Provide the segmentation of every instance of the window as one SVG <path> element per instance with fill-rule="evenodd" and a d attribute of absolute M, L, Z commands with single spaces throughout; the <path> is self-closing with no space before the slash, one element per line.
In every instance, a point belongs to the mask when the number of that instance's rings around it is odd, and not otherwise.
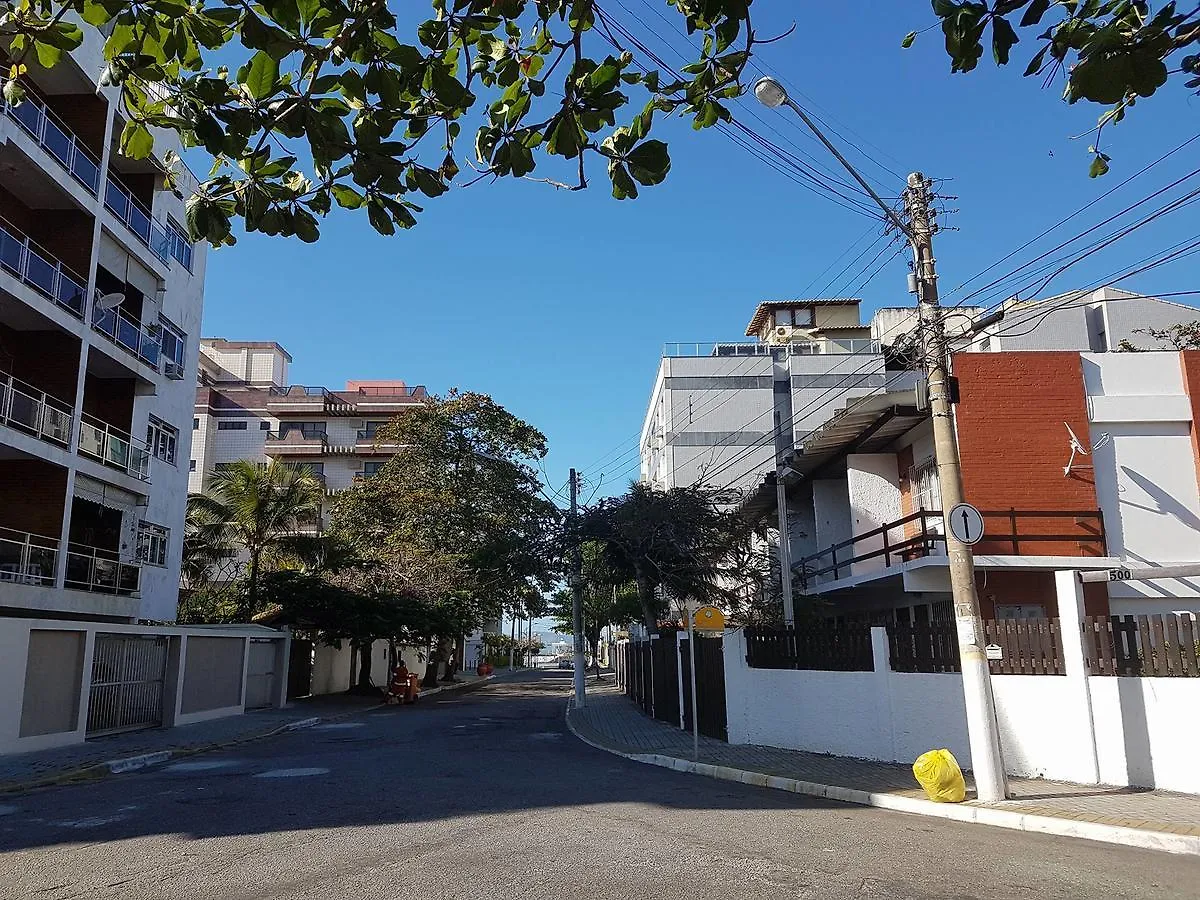
<path fill-rule="evenodd" d="M 185 228 L 176 224 L 173 219 L 167 218 L 166 241 L 170 255 L 178 261 L 190 272 L 192 271 L 193 247 Z"/>
<path fill-rule="evenodd" d="M 193 417 L 192 428 L 194 431 L 199 429 L 200 421 L 199 417 Z"/>
<path fill-rule="evenodd" d="M 387 421 L 369 421 L 365 423 L 365 427 L 359 435 L 363 438 L 375 438 L 381 428 L 388 424 Z"/>
<path fill-rule="evenodd" d="M 781 309 L 775 311 L 775 322 L 776 326 L 797 326 L 801 327 L 813 325 L 813 314 L 812 309 L 802 308 L 800 309 Z"/>
<path fill-rule="evenodd" d="M 228 420 L 218 421 L 217 428 L 219 430 L 247 430 L 247 421 L 238 419 L 240 420 Z"/>
<path fill-rule="evenodd" d="M 169 530 L 161 526 L 139 520 L 137 536 L 137 557 L 139 561 L 149 565 L 165 567 L 167 563 L 167 551 L 169 540 Z"/>
<path fill-rule="evenodd" d="M 182 379 L 184 375 L 185 338 L 180 330 L 160 316 L 159 323 L 161 329 L 160 344 L 164 374 L 174 379 Z"/>
<path fill-rule="evenodd" d="M 152 415 L 151 415 L 148 422 L 146 443 L 150 453 L 157 458 L 174 465 L 176 464 L 176 453 L 179 430 Z"/>
<path fill-rule="evenodd" d="M 189 472 L 196 472 L 196 460 L 189 460 Z"/>
<path fill-rule="evenodd" d="M 371 462 L 365 462 L 364 464 L 363 477 L 374 477 L 386 463 L 386 461 L 373 461 Z"/>
<path fill-rule="evenodd" d="M 936 465 L 931 459 L 913 467 L 910 473 L 910 483 L 913 494 L 913 502 L 916 509 L 928 511 L 940 511 L 941 505 L 940 485 Z"/>
<path fill-rule="evenodd" d="M 262 420 L 259 425 L 260 430 L 266 431 L 270 431 L 270 422 L 266 420 Z"/>

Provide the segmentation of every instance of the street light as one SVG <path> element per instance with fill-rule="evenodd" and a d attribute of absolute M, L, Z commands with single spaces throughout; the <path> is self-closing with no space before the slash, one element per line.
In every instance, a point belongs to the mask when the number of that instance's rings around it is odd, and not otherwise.
<path fill-rule="evenodd" d="M 757 81 L 754 88 L 755 95 L 759 101 L 769 108 L 776 108 L 788 102 L 788 95 L 782 85 L 772 77 L 764 76 Z"/>

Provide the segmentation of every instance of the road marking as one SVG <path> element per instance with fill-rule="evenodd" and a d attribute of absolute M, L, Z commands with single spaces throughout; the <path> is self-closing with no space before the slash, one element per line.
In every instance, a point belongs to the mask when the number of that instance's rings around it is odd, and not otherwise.
<path fill-rule="evenodd" d="M 207 771 L 233 767 L 240 765 L 241 760 L 210 760 L 202 761 L 181 762 L 167 766 L 164 771 L 171 772 L 192 772 Z"/>
<path fill-rule="evenodd" d="M 306 777 L 327 774 L 331 771 L 327 768 L 317 767 L 309 767 L 307 768 L 295 768 L 271 770 L 256 774 L 254 778 L 279 778 Z"/>
<path fill-rule="evenodd" d="M 332 730 L 351 729 L 364 727 L 366 723 L 358 722 L 348 722 L 346 723 L 332 723 L 316 726 L 313 730 Z"/>
<path fill-rule="evenodd" d="M 96 828 L 111 824 L 125 820 L 128 817 L 124 815 L 114 815 L 112 816 L 102 816 L 88 817 L 80 819 L 63 821 L 52 823 L 56 826 L 65 828 L 80 829 L 85 829 Z"/>

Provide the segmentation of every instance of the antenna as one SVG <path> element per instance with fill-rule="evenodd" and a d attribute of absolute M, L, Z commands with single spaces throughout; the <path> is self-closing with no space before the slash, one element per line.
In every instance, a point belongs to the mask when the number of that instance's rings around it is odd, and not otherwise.
<path fill-rule="evenodd" d="M 1070 477 L 1076 456 L 1090 456 L 1093 451 L 1102 447 L 1111 442 L 1112 438 L 1111 434 L 1107 432 L 1101 433 L 1093 444 L 1090 450 L 1085 447 L 1069 424 L 1064 422 L 1064 426 L 1068 432 L 1071 454 L 1068 462 L 1064 467 L 1064 475 Z M 1092 466 L 1081 466 L 1078 468 L 1095 468 Z"/>
<path fill-rule="evenodd" d="M 120 292 L 116 292 L 101 295 L 97 299 L 95 305 L 99 310 L 107 311 L 115 308 L 123 303 L 126 298 L 124 293 Z"/>

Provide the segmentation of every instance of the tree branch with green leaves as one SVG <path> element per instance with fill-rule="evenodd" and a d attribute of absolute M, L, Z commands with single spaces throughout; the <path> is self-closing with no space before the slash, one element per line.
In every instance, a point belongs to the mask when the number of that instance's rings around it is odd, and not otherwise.
<path fill-rule="evenodd" d="M 383 0 L 138 0 L 12 0 L 0 4 L 0 37 L 9 42 L 11 63 L 3 93 L 10 103 L 21 102 L 30 53 L 43 68 L 52 68 L 84 40 L 80 21 L 105 33 L 103 83 L 119 87 L 124 121 L 119 148 L 129 158 L 148 158 L 155 146 L 153 128 L 176 132 L 185 148 L 203 148 L 212 159 L 210 171 L 186 206 L 191 235 L 215 245 L 233 242 L 233 221 L 241 219 L 246 230 L 316 241 L 322 219 L 334 207 L 365 210 L 372 226 L 383 235 L 414 226 L 423 203 L 455 187 L 463 125 L 474 128 L 474 163 L 485 176 L 525 178 L 542 165 L 566 165 L 584 188 L 588 157 L 604 159 L 615 197 L 622 200 L 664 180 L 671 166 L 666 144 L 649 136 L 656 114 L 690 116 L 698 129 L 730 117 L 722 102 L 741 92 L 740 80 L 754 44 L 748 0 L 671 0 L 690 32 L 704 35 L 701 58 L 668 84 L 655 72 L 638 71 L 631 52 L 613 56 L 595 24 L 602 12 L 596 0 L 432 0 L 432 18 L 401 21 Z M 631 113 L 631 88 L 647 95 L 640 112 Z"/>
<path fill-rule="evenodd" d="M 1200 90 L 1200 55 L 1192 52 L 1200 41 L 1200 6 L 1170 2 L 1157 6 L 1133 0 L 949 0 L 932 0 L 933 12 L 941 26 L 953 73 L 972 72 L 985 53 L 985 40 L 990 46 L 994 62 L 1001 67 L 1009 63 L 1013 47 L 1021 42 L 1022 34 L 1036 46 L 1023 73 L 1042 78 L 1044 87 L 1062 81 L 1064 99 L 1071 104 L 1084 101 L 1109 107 L 1099 118 L 1089 150 L 1092 155 L 1090 175 L 1095 178 L 1108 172 L 1110 157 L 1101 149 L 1100 138 L 1105 127 L 1121 122 L 1139 100 L 1154 95 L 1174 74 L 1184 78 L 1187 89 Z M 918 34 L 911 31 L 901 42 L 905 48 L 912 46 Z"/>

